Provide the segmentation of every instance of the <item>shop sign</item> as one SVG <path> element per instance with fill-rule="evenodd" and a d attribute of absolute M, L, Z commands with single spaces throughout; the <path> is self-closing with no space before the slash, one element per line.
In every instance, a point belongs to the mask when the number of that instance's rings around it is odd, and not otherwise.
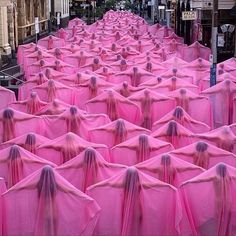
<path fill-rule="evenodd" d="M 182 14 L 182 20 L 196 20 L 197 18 L 197 12 L 195 11 L 183 11 Z"/>

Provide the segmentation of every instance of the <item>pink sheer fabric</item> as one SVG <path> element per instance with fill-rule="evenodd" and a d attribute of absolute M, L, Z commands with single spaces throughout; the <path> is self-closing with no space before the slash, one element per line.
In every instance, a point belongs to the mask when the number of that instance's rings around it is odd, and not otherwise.
<path fill-rule="evenodd" d="M 193 178 L 194 177 L 204 172 L 205 171 L 204 169 L 190 163 L 182 160 L 170 154 L 162 154 L 145 161 L 138 164 L 134 166 L 139 170 L 146 174 L 151 176 L 176 187 L 179 187 L 182 183 L 183 182 Z"/>
<path fill-rule="evenodd" d="M 51 61 L 43 66 L 43 70 L 44 69 L 50 68 L 56 70 L 58 72 L 64 73 L 67 74 L 74 74 L 77 70 L 74 66 L 66 63 L 60 60 L 51 60 Z"/>
<path fill-rule="evenodd" d="M 179 148 L 183 147 L 194 142 L 193 133 L 189 130 L 184 127 L 180 124 L 173 120 L 171 120 L 162 126 L 151 134 L 154 138 L 157 138 L 166 142 L 168 142 L 172 144 L 176 149 Z"/>
<path fill-rule="evenodd" d="M 2 176 L 5 180 L 5 182 L 8 189 L 30 174 L 46 165 L 51 165 L 49 166 L 55 167 L 55 165 L 54 164 L 39 157 L 24 149 L 19 146 L 15 145 L 12 146 L 7 148 L 0 151 L 0 176 Z"/>
<path fill-rule="evenodd" d="M 76 85 L 79 85 L 85 83 L 89 81 L 91 77 L 91 75 L 85 73 L 79 72 L 78 73 L 71 75 L 67 75 L 62 77 L 57 80 L 59 82 L 67 86 L 72 87 Z"/>
<path fill-rule="evenodd" d="M 90 113 L 94 113 L 96 114 L 103 113 L 107 114 L 112 121 L 117 120 L 115 119 L 121 118 L 126 120 L 137 125 L 140 124 L 141 116 L 141 112 L 139 108 L 136 104 L 125 98 L 113 90 L 107 90 L 102 93 L 98 96 L 87 102 L 86 107 L 87 111 Z M 129 113 L 126 112 L 129 111 Z"/>
<path fill-rule="evenodd" d="M 185 61 L 178 57 L 173 57 L 161 63 L 161 65 L 167 68 L 176 68 L 178 69 L 184 66 L 187 66 L 189 63 Z"/>
<path fill-rule="evenodd" d="M 127 70 L 123 72 L 117 73 L 114 77 L 114 83 L 120 83 L 126 81 L 133 86 L 136 87 L 148 80 L 155 78 L 155 75 L 149 72 L 138 67 L 132 67 L 132 68 Z"/>
<path fill-rule="evenodd" d="M 122 119 L 119 119 L 112 122 L 102 126 L 96 127 L 94 129 L 90 129 L 89 133 L 90 141 L 96 143 L 102 143 L 106 145 L 110 148 L 111 148 L 116 145 L 125 141 L 138 135 L 145 134 L 149 134 L 150 132 L 149 130 L 142 128 Z"/>
<path fill-rule="evenodd" d="M 206 47 L 202 45 L 198 42 L 196 42 L 191 45 L 183 49 L 182 56 L 184 60 L 190 62 L 195 60 L 200 57 L 204 59 L 205 60 L 209 61 L 209 57 L 211 53 L 211 52 L 210 48 Z"/>
<path fill-rule="evenodd" d="M 42 125 L 40 117 L 38 117 L 20 112 L 12 109 L 10 108 L 6 108 L 8 109 L 1 110 L 0 113 L 0 143 L 5 142 L 16 137 L 27 133 L 32 132 L 40 133 L 40 129 Z"/>
<path fill-rule="evenodd" d="M 3 202 L 1 194 L 2 195 L 5 191 L 6 193 L 7 187 L 6 189 L 5 181 L 4 179 L 0 177 L 0 236 L 3 236 L 4 235 L 4 231 L 3 231 L 5 228 L 5 220 L 6 216 L 5 215 Z"/>
<path fill-rule="evenodd" d="M 231 129 L 231 127 L 229 126 L 223 126 L 209 132 L 200 134 L 195 134 L 194 136 L 197 138 L 202 139 L 220 148 L 233 153 L 236 154 L 236 146 L 235 148 L 236 141 L 236 137 Z"/>
<path fill-rule="evenodd" d="M 185 73 L 181 72 L 183 71 L 181 67 L 181 69 L 174 66 L 171 66 L 171 64 L 167 66 L 167 71 L 163 73 L 158 77 L 161 77 L 163 79 L 169 79 L 173 77 L 181 79 L 185 81 L 186 82 L 190 82 L 188 83 L 193 84 L 194 80 L 193 76 L 191 74 L 187 73 Z M 149 82 L 148 80 L 147 83 Z"/>
<path fill-rule="evenodd" d="M 111 177 L 117 174 L 126 168 L 125 166 L 116 164 L 112 164 L 106 161 L 101 155 L 101 154 L 94 149 L 89 147 L 77 156 L 71 160 L 56 168 L 56 171 L 67 180 L 77 188 L 82 191 L 85 192 L 88 187 Z"/>
<path fill-rule="evenodd" d="M 203 95 L 208 96 L 211 102 L 213 113 L 214 127 L 218 127 L 224 125 L 228 125 L 232 124 L 233 120 L 233 100 L 236 94 L 236 84 L 234 83 L 230 80 L 225 80 L 212 87 L 207 89 L 203 91 L 202 92 Z"/>
<path fill-rule="evenodd" d="M 157 120 L 158 120 L 165 115 L 175 107 L 175 100 L 147 89 L 143 89 L 142 91 L 138 92 L 128 98 L 130 100 L 135 103 L 140 107 L 142 114 L 142 120 L 140 125 L 145 128 L 150 129 L 152 128 L 152 124 Z"/>
<path fill-rule="evenodd" d="M 45 137 L 35 133 L 28 133 L 15 138 L 1 144 L 0 145 L 0 150 L 3 149 L 7 148 L 14 145 L 17 145 L 22 147 L 28 151 L 34 154 L 36 153 L 36 148 L 43 144 L 45 144 L 50 141 L 50 140 Z"/>
<path fill-rule="evenodd" d="M 50 35 L 46 37 L 42 39 L 41 38 L 38 42 L 38 46 L 39 45 L 49 50 L 55 48 L 57 48 L 65 46 L 65 42 L 64 39 L 62 39 L 55 37 L 51 35 Z"/>
<path fill-rule="evenodd" d="M 85 51 L 85 50 L 81 50 L 69 55 L 65 57 L 64 61 L 69 64 L 75 66 L 73 67 L 79 68 L 86 65 L 86 64 L 91 63 L 92 63 L 93 59 L 94 59 L 94 55 L 92 55 L 92 54 Z"/>
<path fill-rule="evenodd" d="M 194 78 L 194 84 L 199 85 L 200 82 L 203 77 L 208 76 L 209 76 L 210 72 L 210 66 L 211 66 L 210 62 L 201 58 L 197 58 L 197 59 L 193 61 L 188 65 L 181 68 L 183 72 L 187 74 L 191 74 Z"/>
<path fill-rule="evenodd" d="M 185 161 L 189 162 L 193 164 L 201 167 L 205 169 L 208 169 L 218 164 L 218 163 L 223 162 L 231 166 L 236 167 L 236 156 L 230 152 L 226 151 L 215 146 L 207 142 L 201 141 L 194 143 L 187 146 L 170 152 L 173 155 Z"/>
<path fill-rule="evenodd" d="M 48 104 L 45 102 L 41 101 L 36 92 L 31 92 L 30 97 L 28 97 L 28 99 L 21 101 L 10 103 L 9 106 L 10 107 L 16 110 L 26 113 L 34 115 L 35 114 L 45 107 Z"/>
<path fill-rule="evenodd" d="M 95 199 L 102 208 L 101 214 L 94 232 L 94 235 L 102 235 L 106 236 L 111 235 L 120 235 L 124 236 L 133 235 L 144 235 L 157 236 L 170 235 L 174 236 L 179 235 L 180 231 L 179 225 L 182 217 L 181 213 L 180 204 L 177 192 L 175 188 L 141 172 L 134 167 L 130 167 L 109 179 L 89 187 L 87 191 L 88 195 Z M 114 223 L 114 217 L 116 220 Z"/>
<path fill-rule="evenodd" d="M 163 43 L 165 44 L 171 42 L 173 40 L 175 40 L 179 43 L 183 44 L 184 42 L 184 38 L 182 37 L 177 36 L 173 31 L 169 36 L 167 36 L 163 37 Z"/>
<path fill-rule="evenodd" d="M 172 78 L 164 79 L 165 80 L 160 83 L 156 83 L 156 85 L 149 88 L 152 90 L 159 93 L 165 93 L 167 92 L 176 90 L 182 88 L 188 89 L 190 91 L 194 93 L 199 93 L 199 88 L 195 85 L 192 84 L 188 82 L 183 79 L 176 77 L 170 77 Z M 150 82 L 150 83 L 149 86 L 151 83 L 151 81 L 149 81 L 148 81 L 146 85 L 148 86 L 148 83 Z M 143 86 L 146 84 L 142 84 L 139 86 Z"/>
<path fill-rule="evenodd" d="M 107 161 L 110 161 L 109 151 L 106 145 L 101 144 L 97 144 L 89 142 L 81 138 L 75 134 L 70 132 L 57 138 L 47 143 L 42 145 L 37 148 L 36 153 L 37 155 L 42 157 L 47 160 L 51 161 L 56 164 L 60 165 L 68 161 L 73 158 L 79 154 L 85 149 L 88 147 L 92 147 L 96 149 Z"/>
<path fill-rule="evenodd" d="M 89 140 L 89 129 L 91 129 L 110 123 L 110 120 L 107 115 L 103 114 L 88 114 L 84 111 L 80 110 L 76 107 L 72 106 L 72 107 L 65 109 L 65 111 L 61 113 L 56 116 L 44 116 L 43 118 L 45 126 L 44 135 L 50 139 L 54 139 L 60 136 L 69 132 L 72 132 L 83 138 L 87 140 Z"/>
<path fill-rule="evenodd" d="M 153 131 L 158 129 L 163 125 L 167 123 L 172 120 L 174 120 L 180 124 L 187 129 L 194 133 L 202 133 L 210 131 L 211 129 L 209 126 L 204 123 L 201 122 L 194 119 L 181 107 L 177 106 L 177 107 L 164 116 L 153 124 L 152 129 Z"/>
<path fill-rule="evenodd" d="M 212 110 L 210 101 L 207 97 L 203 96 L 193 93 L 187 89 L 178 89 L 174 91 L 173 91 L 168 94 L 168 96 L 175 99 L 176 101 L 176 105 L 181 107 L 193 118 L 208 125 L 208 126 L 212 127 L 213 123 Z M 199 107 L 201 107 L 201 110 L 199 110 Z M 207 117 L 206 114 L 210 114 Z"/>
<path fill-rule="evenodd" d="M 21 236 L 30 235 L 40 236 L 45 235 L 65 235 L 72 236 L 76 235 L 91 236 L 98 218 L 100 209 L 95 201 L 83 193 L 78 190 L 68 182 L 49 166 L 46 166 L 28 177 L 16 185 L 3 195 L 3 198 L 7 214 L 6 217 L 6 235 L 17 235 Z M 70 226 L 68 228 L 68 222 L 70 222 Z"/>
<path fill-rule="evenodd" d="M 202 91 L 208 89 L 210 86 L 210 76 L 209 74 L 205 76 L 200 80 L 199 85 L 200 91 Z M 232 75 L 231 74 L 227 72 L 217 76 L 217 83 L 227 80 L 231 80 L 232 82 L 236 83 L 236 77 Z"/>
<path fill-rule="evenodd" d="M 136 92 L 141 90 L 143 88 L 135 87 L 134 87 L 131 85 L 127 83 L 129 82 L 125 81 L 122 83 L 118 84 L 113 87 L 114 90 L 124 97 L 126 97 L 126 98 L 136 93 Z"/>
<path fill-rule="evenodd" d="M 58 82 L 50 79 L 49 81 L 42 84 L 33 88 L 33 91 L 36 92 L 41 100 L 47 102 L 51 102 L 55 99 L 58 99 L 64 102 L 69 104 L 73 104 L 74 102 L 74 91 L 73 89 Z"/>
<path fill-rule="evenodd" d="M 61 101 L 57 99 L 55 99 L 51 102 L 47 103 L 47 105 L 45 106 L 35 114 L 38 115 L 58 115 L 62 113 L 68 108 L 72 105 L 70 105 Z"/>
<path fill-rule="evenodd" d="M 159 154 L 161 154 L 173 150 L 173 146 L 169 143 L 159 140 L 156 139 L 151 136 L 145 135 L 146 134 L 141 134 L 130 139 L 113 147 L 111 150 L 111 158 L 112 162 L 117 163 L 123 164 L 129 166 L 134 165 L 140 162 L 142 162 Z"/>
<path fill-rule="evenodd" d="M 78 89 L 79 96 L 77 100 L 75 97 L 75 103 L 73 103 L 82 109 L 85 109 L 85 103 L 89 100 L 94 98 L 103 92 L 106 88 L 109 88 L 113 85 L 105 81 L 94 76 L 91 76 L 89 80 L 84 83 L 81 84 L 77 87 Z"/>
<path fill-rule="evenodd" d="M 221 163 L 194 178 L 186 182 L 180 187 L 180 191 L 182 198 L 183 206 L 185 210 L 184 219 L 186 218 L 189 224 L 188 227 L 184 226 L 182 231 L 183 235 L 214 235 L 219 236 L 234 235 L 236 231 L 236 221 L 235 214 L 236 208 L 234 198 L 234 194 L 236 186 L 236 169 L 223 163 Z"/>
<path fill-rule="evenodd" d="M 9 104 L 16 101 L 15 93 L 12 91 L 5 88 L 1 86 L 0 87 L 0 102 L 1 100 L 0 106 L 0 110 L 1 110 L 8 107 Z"/>

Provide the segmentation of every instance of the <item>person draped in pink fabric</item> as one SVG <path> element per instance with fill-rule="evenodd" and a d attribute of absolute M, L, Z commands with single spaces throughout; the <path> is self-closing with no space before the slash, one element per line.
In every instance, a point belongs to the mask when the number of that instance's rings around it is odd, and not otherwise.
<path fill-rule="evenodd" d="M 152 129 L 152 130 L 156 130 L 160 128 L 161 126 L 170 121 L 173 120 L 177 122 L 194 133 L 202 133 L 210 131 L 211 129 L 209 126 L 204 123 L 201 122 L 194 119 L 190 116 L 188 114 L 182 107 L 177 106 L 177 107 L 164 116 L 153 124 Z"/>
<path fill-rule="evenodd" d="M 14 117 L 14 110 L 8 108 L 3 111 L 2 117 L 0 117 L 0 122 L 2 122 L 3 134 L 2 138 L 2 142 L 5 142 L 12 139 L 16 137 L 15 129 L 15 125 L 16 121 L 24 121 L 32 119 L 32 116 L 26 117 L 21 117 L 23 118 L 17 117 L 19 118 Z"/>
<path fill-rule="evenodd" d="M 1 174 L 5 179 L 7 187 L 9 188 L 16 184 L 21 180 L 27 176 L 45 165 L 52 165 L 54 168 L 54 164 L 51 163 L 43 159 L 42 159 L 35 155 L 16 145 L 7 148 L 0 151 L 1 156 L 0 161 L 1 165 L 0 170 Z"/>
<path fill-rule="evenodd" d="M 205 140 L 213 143 L 218 147 L 227 151 L 232 152 L 234 151 L 234 146 L 236 142 L 236 137 L 232 131 L 231 130 L 229 126 L 223 126 L 219 128 L 206 133 L 200 134 L 195 134 L 194 136 L 198 138 L 203 139 Z"/>
<path fill-rule="evenodd" d="M 150 145 L 150 141 L 152 141 L 150 136 L 143 134 L 142 134 L 137 137 L 138 141 L 137 144 L 129 145 L 127 144 L 131 139 L 125 142 L 119 144 L 113 148 L 113 150 L 115 153 L 117 148 L 117 150 L 119 149 L 126 148 L 126 147 L 135 151 L 136 159 L 135 163 L 143 162 L 144 161 L 150 158 L 151 158 L 151 152 L 153 152 L 159 150 L 161 147 L 157 145 L 156 146 L 152 145 Z M 161 145 L 166 146 L 168 150 L 168 147 L 171 146 L 167 144 L 169 143 L 161 143 Z M 116 156 L 116 154 L 114 154 L 113 157 L 114 158 Z"/>
<path fill-rule="evenodd" d="M 236 94 L 236 85 L 230 80 L 223 80 L 225 81 L 219 83 L 216 85 L 201 92 L 201 94 L 205 95 L 209 97 L 212 104 L 213 110 L 214 116 L 213 114 L 214 122 L 215 126 L 217 127 L 223 125 L 228 125 L 232 124 L 233 118 L 233 99 L 235 98 Z"/>
<path fill-rule="evenodd" d="M 90 130 L 90 140 L 96 143 L 101 143 L 101 142 L 105 144 L 110 148 L 127 140 L 128 139 L 133 137 L 139 134 L 144 133 L 148 134 L 150 132 L 149 131 L 145 129 L 135 125 L 127 121 L 122 119 L 118 119 L 110 123 Z"/>
<path fill-rule="evenodd" d="M 190 227 L 184 229 L 186 235 L 210 235 L 223 236 L 234 235 L 236 231 L 235 208 L 234 194 L 236 175 L 236 169 L 222 163 L 221 163 L 196 177 L 184 183 L 183 184 L 180 189 L 183 196 L 184 205 L 187 217 L 189 221 Z M 199 198 L 203 202 L 207 202 L 207 205 L 199 205 Z M 200 190 L 204 189 L 204 191 Z"/>
<path fill-rule="evenodd" d="M 200 141 L 195 143 L 179 149 L 172 151 L 171 154 L 185 161 L 187 161 L 194 164 L 199 166 L 205 169 L 208 169 L 212 167 L 221 162 L 223 162 L 234 167 L 236 167 L 236 156 L 232 153 L 216 147 L 216 146 L 210 144 L 203 141 Z"/>
<path fill-rule="evenodd" d="M 8 105 L 11 107 L 12 107 L 17 110 L 21 110 L 23 112 L 27 112 L 29 114 L 35 114 L 45 106 L 47 105 L 47 103 L 40 100 L 36 92 L 31 92 L 30 96 L 31 97 L 26 100 L 22 101 L 15 102 Z"/>
<path fill-rule="evenodd" d="M 148 174 L 162 181 L 172 185 L 176 187 L 179 187 L 182 183 L 183 182 L 192 178 L 202 173 L 203 173 L 204 169 L 203 169 L 198 166 L 193 165 L 187 162 L 181 160 L 169 154 L 162 154 L 164 155 L 159 155 L 143 162 L 137 164 L 135 167 L 140 170 L 147 174 Z"/>
<path fill-rule="evenodd" d="M 70 182 L 76 187 L 82 191 L 85 192 L 88 187 L 101 181 L 109 178 L 118 173 L 122 170 L 126 168 L 125 166 L 116 164 L 112 164 L 105 161 L 101 155 L 93 148 L 90 147 L 86 149 L 72 160 L 62 165 L 55 170 Z"/>
<path fill-rule="evenodd" d="M 161 127 L 152 133 L 152 136 L 159 139 L 163 140 L 163 141 L 171 143 L 175 148 L 179 148 L 187 145 L 192 143 L 194 139 L 193 137 L 194 135 L 191 131 L 185 128 L 181 125 L 176 122 L 177 121 L 171 120 L 166 124 Z"/>
<path fill-rule="evenodd" d="M 96 184 L 88 188 L 87 192 L 91 197 L 95 199 L 102 208 L 100 221 L 99 220 L 94 232 L 95 235 L 120 235 L 124 236 L 155 235 L 157 236 L 166 235 L 178 236 L 179 232 L 179 222 L 181 219 L 179 206 L 174 204 L 179 204 L 176 193 L 176 189 L 156 179 L 145 174 L 133 167 L 130 167 L 111 178 Z M 112 221 L 112 216 L 116 218 L 116 222 Z M 165 211 L 162 205 L 163 203 L 165 206 Z M 173 213 L 173 206 L 176 211 Z M 108 200 L 104 201 L 104 196 Z M 111 206 L 115 204 L 116 208 Z M 167 200 L 168 204 L 164 204 Z M 168 223 L 168 227 L 164 226 Z M 171 200 L 170 197 L 174 197 Z"/>
<path fill-rule="evenodd" d="M 6 222 L 6 231 L 7 235 L 27 235 L 29 231 L 38 236 L 61 235 L 66 235 L 70 236 L 79 235 L 91 235 L 95 227 L 100 209 L 94 200 L 93 200 L 78 190 L 70 184 L 49 166 L 46 166 L 30 176 L 19 184 L 10 189 L 4 196 L 4 200 L 6 204 L 7 217 Z M 25 198 L 27 200 L 30 207 L 25 207 Z M 69 228 L 67 224 L 68 220 L 71 223 Z M 14 228 L 11 219 L 14 218 Z M 77 212 L 77 214 L 72 214 L 73 210 Z M 66 203 L 67 209 L 62 206 Z M 18 204 L 14 204 L 15 200 Z"/>

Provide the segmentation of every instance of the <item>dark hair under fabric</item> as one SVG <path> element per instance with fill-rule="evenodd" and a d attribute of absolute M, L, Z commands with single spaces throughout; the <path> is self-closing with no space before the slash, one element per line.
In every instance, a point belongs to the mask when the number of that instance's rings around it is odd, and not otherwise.
<path fill-rule="evenodd" d="M 29 134 L 28 134 L 25 141 L 25 146 L 24 144 L 25 149 L 33 153 L 35 153 L 36 146 L 35 148 L 36 142 L 36 138 L 35 134 L 31 133 Z"/>
<path fill-rule="evenodd" d="M 161 158 L 161 164 L 165 166 L 169 166 L 171 163 L 171 157 L 170 156 L 166 154 L 167 155 L 162 155 Z"/>
<path fill-rule="evenodd" d="M 14 111 L 12 109 L 8 108 L 6 108 L 3 112 L 3 119 L 13 119 L 14 117 Z"/>
<path fill-rule="evenodd" d="M 37 184 L 38 193 L 38 197 L 44 197 L 45 199 L 50 198 L 54 198 L 57 190 L 57 185 L 52 167 L 48 166 L 46 166 L 42 169 L 41 173 L 40 178 Z"/>
<path fill-rule="evenodd" d="M 168 127 L 166 134 L 168 136 L 177 136 L 178 134 L 177 127 L 177 123 L 174 121 L 170 121 Z"/>
<path fill-rule="evenodd" d="M 70 109 L 70 114 L 72 115 L 76 115 L 77 113 L 77 107 L 73 106 L 71 106 Z"/>
<path fill-rule="evenodd" d="M 115 128 L 115 133 L 114 131 L 115 139 L 115 145 L 125 141 L 127 136 L 127 131 L 125 126 L 125 122 L 123 120 L 119 119 L 116 121 Z"/>
<path fill-rule="evenodd" d="M 181 119 L 183 116 L 184 115 L 182 107 L 176 107 L 174 111 L 173 116 L 177 118 L 177 119 Z"/>
<path fill-rule="evenodd" d="M 205 152 L 208 148 L 208 144 L 204 142 L 201 141 L 197 143 L 196 147 L 196 151 L 199 152 Z"/>
<path fill-rule="evenodd" d="M 224 178 L 225 176 L 226 178 L 227 172 L 227 166 L 226 165 L 222 163 L 223 164 L 219 164 L 216 168 L 216 171 L 219 176 Z"/>
<path fill-rule="evenodd" d="M 12 109 L 8 108 L 3 111 L 3 122 L 2 120 L 3 126 L 3 140 L 1 141 L 5 142 L 9 140 L 14 138 L 15 136 L 15 128 L 14 115 L 14 111 Z"/>
<path fill-rule="evenodd" d="M 20 148 L 16 145 L 15 145 L 11 147 L 8 158 L 8 176 L 7 187 L 9 188 L 11 187 L 20 181 L 23 175 L 22 173 L 23 169 L 23 165 L 20 152 Z"/>
<path fill-rule="evenodd" d="M 139 137 L 139 142 L 137 151 L 138 161 L 139 162 L 145 161 L 145 160 L 149 158 L 150 154 L 150 148 L 149 143 L 148 136 L 144 134 L 141 134 Z"/>

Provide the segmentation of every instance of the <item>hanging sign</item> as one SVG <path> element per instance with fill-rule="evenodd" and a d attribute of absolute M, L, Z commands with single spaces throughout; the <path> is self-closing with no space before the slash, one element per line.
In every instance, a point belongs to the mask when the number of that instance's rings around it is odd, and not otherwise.
<path fill-rule="evenodd" d="M 182 14 L 182 20 L 196 20 L 197 18 L 197 12 L 195 11 L 183 11 Z"/>
<path fill-rule="evenodd" d="M 39 18 L 37 17 L 35 17 L 35 31 L 37 35 L 39 32 Z"/>

